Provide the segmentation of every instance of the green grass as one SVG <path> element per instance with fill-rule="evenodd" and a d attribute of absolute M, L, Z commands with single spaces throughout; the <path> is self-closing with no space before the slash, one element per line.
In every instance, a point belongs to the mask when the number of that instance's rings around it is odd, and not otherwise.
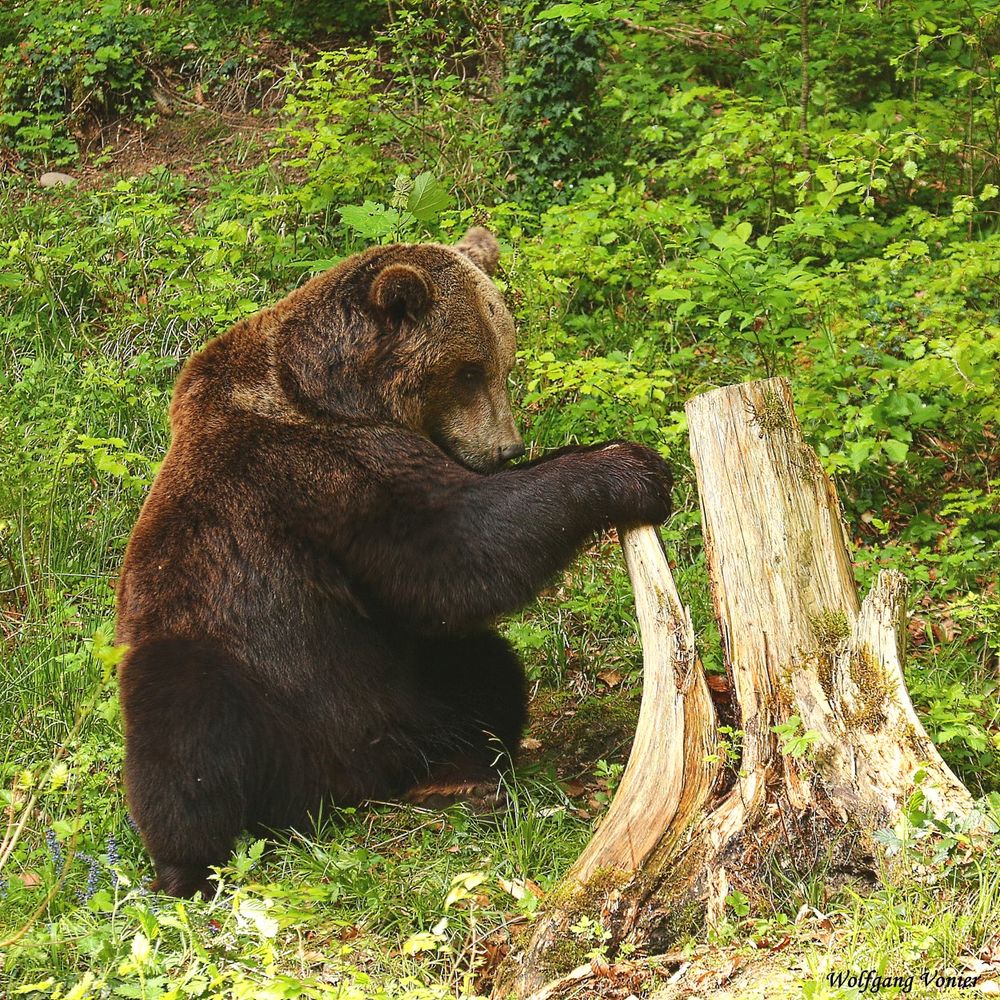
<path fill-rule="evenodd" d="M 842 71 L 816 87 L 807 149 L 785 95 L 800 93 L 794 31 L 754 13 L 726 30 L 747 35 L 760 59 L 665 45 L 654 31 L 616 36 L 590 111 L 603 131 L 596 150 L 575 148 L 572 126 L 558 130 L 573 176 L 546 177 L 509 122 L 547 113 L 544 80 L 522 94 L 516 68 L 497 84 L 467 65 L 488 15 L 473 5 L 424 19 L 415 2 L 372 31 L 373 11 L 353 4 L 340 22 L 311 27 L 296 4 L 175 7 L 165 0 L 125 27 L 80 3 L 79 19 L 130 43 L 109 81 L 150 126 L 150 156 L 137 177 L 119 177 L 127 149 L 95 154 L 76 189 L 42 191 L 32 179 L 45 162 L 80 167 L 58 93 L 43 93 L 54 132 L 0 124 L 4 156 L 25 174 L 0 191 L 0 804 L 18 832 L 0 875 L 0 939 L 18 937 L 0 957 L 0 995 L 158 997 L 432 997 L 474 992 L 530 922 L 539 900 L 576 858 L 613 789 L 633 731 L 642 664 L 628 579 L 614 541 L 599 539 L 537 603 L 505 624 L 534 685 L 532 740 L 504 811 L 488 816 L 381 805 L 328 815 L 317 832 L 240 845 L 213 900 L 182 903 L 147 894 L 151 866 L 128 820 L 121 787 L 122 733 L 112 669 L 113 586 L 128 535 L 168 439 L 167 402 L 181 362 L 208 339 L 342 257 L 380 239 L 453 239 L 472 223 L 489 223 L 506 245 L 500 281 L 519 323 L 522 357 L 514 378 L 526 439 L 535 450 L 623 435 L 661 447 L 676 468 L 676 513 L 663 532 L 707 669 L 723 672 L 682 412 L 686 397 L 709 387 L 777 371 L 792 377 L 799 418 L 841 491 L 862 590 L 885 565 L 902 569 L 915 585 L 907 678 L 924 721 L 948 762 L 977 795 L 1000 791 L 997 568 L 1000 563 L 996 385 L 1000 338 L 1000 250 L 984 132 L 958 157 L 948 145 L 970 98 L 988 125 L 994 90 L 978 69 L 955 91 L 946 40 L 924 42 L 902 104 L 883 68 L 914 44 L 905 4 L 847 12 L 849 30 L 828 24 L 820 4 L 813 47 Z M 948 969 L 998 947 L 995 924 L 1000 866 L 995 845 L 939 831 L 904 847 L 926 869 L 916 881 L 888 857 L 882 887 L 858 885 L 834 870 L 774 870 L 748 913 L 730 912 L 710 941 L 718 962 L 768 951 L 753 942 L 791 940 L 793 997 L 848 997 L 825 982 L 830 968 Z M 217 86 L 221 107 L 184 105 L 162 121 L 128 79 L 145 79 L 149 37 L 183 97 Z M 295 44 L 317 30 L 338 36 L 328 56 L 291 52 L 287 76 L 268 77 L 255 55 L 261 23 Z M 33 1 L 30 32 L 56 41 L 41 52 L 56 63 L 72 19 Z M 407 210 L 413 179 L 428 171 L 449 194 L 448 206 L 420 218 Z M 233 86 L 257 95 L 269 79 L 289 103 L 232 122 Z M 558 31 L 536 40 L 548 58 L 574 59 L 572 41 Z M 0 15 L 0 44 L 26 41 L 21 21 Z M 181 56 L 190 22 L 202 26 L 201 55 Z M 573 953 L 594 947 L 594 929 L 578 929 Z M 32 63 L 5 78 L 34 86 Z M 985 19 L 965 43 L 988 45 Z M 693 5 L 680 20 L 701 24 Z"/>

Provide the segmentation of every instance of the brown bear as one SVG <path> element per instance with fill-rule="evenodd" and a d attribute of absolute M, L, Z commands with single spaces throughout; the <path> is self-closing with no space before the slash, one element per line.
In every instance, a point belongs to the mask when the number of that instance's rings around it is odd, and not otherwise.
<path fill-rule="evenodd" d="M 209 343 L 182 369 L 171 405 L 172 442 L 129 541 L 118 589 L 118 641 L 129 646 L 119 672 L 126 739 L 125 775 L 130 809 L 156 866 L 158 889 L 179 896 L 209 889 L 209 867 L 224 863 L 240 831 L 302 825 L 326 802 L 344 805 L 492 778 L 515 755 L 525 717 L 525 674 L 512 648 L 490 627 L 495 618 L 528 603 L 594 532 L 614 523 L 662 522 L 670 513 L 670 471 L 657 452 L 627 441 L 564 449 L 534 462 L 504 467 L 524 451 L 512 415 L 506 384 L 515 358 L 515 326 L 490 277 L 499 256 L 496 240 L 477 227 L 456 244 L 381 245 L 348 259 Z"/>

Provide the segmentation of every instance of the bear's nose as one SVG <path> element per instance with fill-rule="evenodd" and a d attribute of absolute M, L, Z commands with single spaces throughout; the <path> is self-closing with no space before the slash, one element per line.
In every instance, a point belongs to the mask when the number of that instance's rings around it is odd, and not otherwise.
<path fill-rule="evenodd" d="M 517 441 L 500 449 L 499 455 L 501 460 L 505 462 L 521 457 L 525 452 L 525 447 L 522 441 Z"/>

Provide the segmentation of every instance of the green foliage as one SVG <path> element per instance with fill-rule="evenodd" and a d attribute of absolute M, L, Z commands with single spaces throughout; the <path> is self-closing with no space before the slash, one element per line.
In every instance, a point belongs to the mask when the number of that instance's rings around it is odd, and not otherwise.
<path fill-rule="evenodd" d="M 797 759 L 810 756 L 814 745 L 819 741 L 820 734 L 813 730 L 802 730 L 802 719 L 797 715 L 793 715 L 785 722 L 772 727 L 772 732 L 779 737 L 781 744 L 781 752 Z"/>
<path fill-rule="evenodd" d="M 602 39 L 595 25 L 578 27 L 557 17 L 535 17 L 536 7 L 530 3 L 523 6 L 523 23 L 514 31 L 504 89 L 505 138 L 511 154 L 515 188 L 543 202 L 569 200 L 577 181 L 593 167 L 597 126 L 595 116 Z"/>
<path fill-rule="evenodd" d="M 149 20 L 118 0 L 58 2 L 19 4 L 0 17 L 0 37 L 10 39 L 0 54 L 0 129 L 9 142 L 29 154 L 49 154 L 61 163 L 76 153 L 76 143 L 67 131 L 90 113 L 105 118 L 143 108 L 148 75 L 142 59 L 150 38 Z"/>
<path fill-rule="evenodd" d="M 297 192 L 303 210 L 312 213 L 322 210 L 372 185 L 387 182 L 389 161 L 381 155 L 381 145 L 391 139 L 392 127 L 380 105 L 376 78 L 373 73 L 375 54 L 373 49 L 363 48 L 355 51 L 323 53 L 311 66 L 297 70 L 282 112 L 288 123 L 281 131 L 278 148 L 284 167 L 290 170 L 308 170 L 308 176 Z"/>
<path fill-rule="evenodd" d="M 428 170 L 411 180 L 404 174 L 398 175 L 395 182 L 390 207 L 367 200 L 360 206 L 345 206 L 340 209 L 341 222 L 367 242 L 397 242 L 419 240 L 418 223 L 436 221 L 441 213 L 452 202 L 449 192 Z"/>
<path fill-rule="evenodd" d="M 799 421 L 840 490 L 862 589 L 886 566 L 903 570 L 915 585 L 907 681 L 926 726 L 948 762 L 988 804 L 1000 785 L 1000 721 L 995 689 L 1000 637 L 996 568 L 1000 561 L 1000 189 L 996 11 L 988 3 L 809 4 L 810 49 L 804 61 L 799 4 L 779 9 L 760 0 L 617 4 L 353 3 L 319 8 L 296 0 L 220 3 L 21 0 L 0 12 L 0 124 L 9 162 L 25 172 L 52 161 L 88 168 L 89 180 L 70 191 L 38 191 L 15 176 L 0 195 L 0 790 L 0 806 L 28 819 L 0 875 L 0 936 L 26 929 L 4 960 L 8 981 L 42 996 L 103 991 L 114 995 L 430 997 L 472 992 L 488 934 L 540 906 L 528 883 L 552 886 L 587 837 L 588 827 L 547 774 L 584 774 L 591 810 L 610 801 L 632 730 L 641 666 L 630 587 L 614 543 L 599 539 L 567 577 L 505 626 L 549 712 L 535 724 L 546 758 L 512 793 L 511 809 L 491 818 L 385 809 L 337 814 L 315 837 L 244 843 L 223 872 L 218 899 L 178 905 L 143 893 L 149 865 L 121 801 L 121 719 L 108 678 L 114 580 L 129 530 L 167 443 L 168 396 L 182 360 L 207 339 L 354 251 L 383 240 L 456 239 L 469 224 L 490 224 L 505 246 L 498 279 L 521 329 L 514 391 L 531 451 L 625 435 L 661 448 L 676 467 L 675 516 L 663 531 L 706 666 L 723 670 L 686 440 L 685 399 L 713 386 L 775 373 L 791 377 Z M 818 875 L 789 884 L 787 906 L 767 915 L 758 899 L 733 889 L 717 941 L 797 934 L 792 918 L 805 902 L 852 923 L 848 955 L 860 967 L 886 967 L 894 955 L 946 965 L 992 936 L 1000 866 L 990 850 L 972 851 L 964 832 L 930 825 L 915 799 L 902 826 L 879 837 L 888 861 L 924 864 L 930 888 L 887 872 L 883 892 L 831 897 Z M 266 84 L 283 96 L 239 155 L 211 163 L 193 138 L 182 169 L 153 168 L 125 178 L 76 158 L 89 127 L 146 111 L 159 78 L 192 100 L 196 82 L 209 102 L 200 110 L 227 144 L 232 130 L 211 99 L 234 86 L 251 108 Z M 606 929 L 593 920 L 576 923 L 570 943 L 581 955 L 607 956 Z M 815 739 L 795 717 L 774 730 L 785 752 L 807 759 Z M 728 769 L 740 766 L 742 732 L 724 727 L 716 756 Z M 271 43 L 287 44 L 276 80 L 264 75 Z M 169 127 L 190 125 L 183 100 Z"/>
<path fill-rule="evenodd" d="M 357 31 L 372 25 L 382 14 L 380 6 L 363 2 L 336 6 L 335 12 L 317 14 L 315 7 L 296 0 L 262 0 L 256 3 L 222 3 L 209 0 L 156 0 L 140 5 L 117 0 L 13 0 L 0 15 L 0 139 L 26 158 L 69 164 L 75 158 L 81 138 L 115 119 L 151 108 L 154 84 L 164 85 L 164 72 L 171 76 L 170 86 L 184 92 L 197 82 L 199 102 L 239 73 L 256 83 L 271 76 L 261 55 L 253 50 L 250 39 L 277 25 L 292 39 L 324 29 Z M 245 85 L 243 105 L 255 101 L 250 91 L 261 89 Z"/>

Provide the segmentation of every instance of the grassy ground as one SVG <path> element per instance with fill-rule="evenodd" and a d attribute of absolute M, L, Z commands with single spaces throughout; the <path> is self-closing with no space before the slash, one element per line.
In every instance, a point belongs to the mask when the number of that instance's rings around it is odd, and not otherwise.
<path fill-rule="evenodd" d="M 706 94 L 695 125 L 677 107 L 654 109 L 668 84 L 636 77 L 659 58 L 648 33 L 615 59 L 601 108 L 663 132 L 643 139 L 647 163 L 542 197 L 500 197 L 510 165 L 493 108 L 498 79 L 465 35 L 402 13 L 374 39 L 364 25 L 331 24 L 314 34 L 288 4 L 280 40 L 252 20 L 231 33 L 206 20 L 199 63 L 186 62 L 182 27 L 166 25 L 158 37 L 176 41 L 142 91 L 153 97 L 65 140 L 5 132 L 7 173 L 0 210 L 0 801 L 9 820 L 0 867 L 0 996 L 434 997 L 479 991 L 583 845 L 613 792 L 634 730 L 641 676 L 629 587 L 613 538 L 598 540 L 537 604 L 504 626 L 527 661 L 534 688 L 531 725 L 507 810 L 490 816 L 379 805 L 329 815 L 318 832 L 240 845 L 213 901 L 180 903 L 146 893 L 150 865 L 128 820 L 120 783 L 122 744 L 111 647 L 114 578 L 140 503 L 166 446 L 168 393 L 183 359 L 208 338 L 342 256 L 380 238 L 452 238 L 473 221 L 488 221 L 506 243 L 501 279 L 521 326 L 524 351 L 515 388 L 532 448 L 623 434 L 660 445 L 678 468 L 677 513 L 664 531 L 708 669 L 721 673 L 680 408 L 698 388 L 778 370 L 793 375 L 805 428 L 838 480 L 855 537 L 861 586 L 884 564 L 903 567 L 916 582 L 908 682 L 929 730 L 950 763 L 978 795 L 1000 788 L 1000 711 L 997 707 L 997 442 L 993 414 L 1000 253 L 988 224 L 940 208 L 882 220 L 883 236 L 822 217 L 793 216 L 786 239 L 815 240 L 823 265 L 794 262 L 804 275 L 786 306 L 772 289 L 795 268 L 754 256 L 731 214 L 767 189 L 720 191 L 721 179 L 670 178 L 715 149 L 730 150 L 744 93 Z M 726 920 L 657 964 L 619 958 L 611 974 L 581 982 L 577 996 L 680 995 L 679 989 L 742 996 L 856 997 L 857 987 L 831 985 L 827 973 L 847 970 L 916 975 L 910 995 L 949 996 L 936 974 L 995 976 L 1000 960 L 995 920 L 1000 884 L 997 847 L 921 826 L 886 832 L 883 884 L 862 885 L 835 872 L 791 872 L 776 862 L 765 905 L 734 898 Z M 785 319 L 773 342 L 723 339 L 747 300 L 747 330 L 764 337 L 752 311 Z M 744 177 L 783 137 L 757 135 L 724 178 Z M 602 928 L 574 927 L 574 954 L 602 956 Z M 44 165 L 70 169 L 78 185 L 43 191 L 34 180 Z M 412 197 L 422 171 L 449 196 L 433 211 Z M 424 59 L 411 73 L 398 60 L 415 39 Z M 181 24 L 194 8 L 153 5 Z M 736 277 L 738 296 L 714 277 L 723 267 Z M 694 134 L 687 154 L 659 149 Z M 888 175 L 910 172 L 908 146 Z M 753 215 L 754 233 L 782 229 Z M 753 129 L 777 110 L 756 108 Z M 684 320 L 679 297 L 697 304 Z"/>
<path fill-rule="evenodd" d="M 593 549 L 539 610 L 511 624 L 511 633 L 530 656 L 539 687 L 523 764 L 509 792 L 512 808 L 494 816 L 477 816 L 458 806 L 446 815 L 388 804 L 331 815 L 313 837 L 295 834 L 262 851 L 263 843 L 242 845 L 217 901 L 180 905 L 145 894 L 150 865 L 128 820 L 120 783 L 122 742 L 110 653 L 103 648 L 112 629 L 114 576 L 146 486 L 165 447 L 168 390 L 183 358 L 211 327 L 199 316 L 186 322 L 151 312 L 145 287 L 128 287 L 128 318 L 71 314 L 63 300 L 75 266 L 70 260 L 61 272 L 38 271 L 43 302 L 32 324 L 9 317 L 3 340 L 8 443 L 20 448 L 21 471 L 41 464 L 29 478 L 4 476 L 4 682 L 0 694 L 8 814 L 28 821 L 5 873 L 0 904 L 0 928 L 19 939 L 5 954 L 0 972 L 6 987 L 50 992 L 59 983 L 108 981 L 120 995 L 159 996 L 167 986 L 189 992 L 307 980 L 370 991 L 404 995 L 471 984 L 508 949 L 509 930 L 523 923 L 582 847 L 628 752 L 637 711 L 636 692 L 622 681 L 637 671 L 638 644 L 627 626 L 627 584 L 610 541 Z M 31 250 L 61 258 L 60 247 L 84 217 L 94 243 L 124 232 L 133 257 L 129 281 L 194 226 L 211 198 L 213 140 L 239 145 L 250 162 L 272 141 L 265 121 L 233 135 L 224 117 L 208 109 L 130 137 L 70 193 L 9 193 L 11 216 L 33 225 Z M 97 252 L 112 283 L 125 248 L 117 250 L 113 244 Z M 120 295 L 103 285 L 88 292 L 114 302 Z M 613 635 L 594 631 L 592 617 L 614 624 Z M 203 275 L 186 279 L 202 294 Z M 174 260 L 163 282 L 178 280 Z M 445 907 L 457 884 L 462 898 Z"/>

